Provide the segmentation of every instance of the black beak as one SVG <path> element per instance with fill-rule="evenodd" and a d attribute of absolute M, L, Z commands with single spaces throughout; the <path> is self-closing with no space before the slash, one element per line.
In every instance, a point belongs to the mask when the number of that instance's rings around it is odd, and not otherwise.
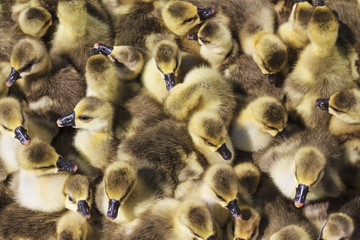
<path fill-rule="evenodd" d="M 268 75 L 268 80 L 270 84 L 275 84 L 277 80 L 277 74 L 268 74 L 267 77 Z"/>
<path fill-rule="evenodd" d="M 244 240 L 246 239 L 240 238 L 236 238 L 236 240 Z"/>
<path fill-rule="evenodd" d="M 301 2 L 305 2 L 305 0 L 297 0 L 294 2 L 298 3 Z"/>
<path fill-rule="evenodd" d="M 237 218 L 241 217 L 241 211 L 238 206 L 237 204 L 237 200 L 235 199 L 231 201 L 230 201 L 226 207 L 229 211 L 231 215 L 235 218 Z"/>
<path fill-rule="evenodd" d="M 72 113 L 64 117 L 58 119 L 57 121 L 57 125 L 60 127 L 75 126 L 75 112 L 72 112 Z"/>
<path fill-rule="evenodd" d="M 200 20 L 204 20 L 212 16 L 215 12 L 216 11 L 212 8 L 201 8 L 203 9 L 197 8 L 197 11 L 200 18 Z"/>
<path fill-rule="evenodd" d="M 303 184 L 299 184 L 297 188 L 296 189 L 296 193 L 294 201 L 295 205 L 297 208 L 301 208 L 305 203 L 306 199 L 306 197 L 309 191 L 309 187 Z"/>
<path fill-rule="evenodd" d="M 325 0 L 316 0 L 315 3 L 316 6 L 325 6 Z"/>
<path fill-rule="evenodd" d="M 90 208 L 87 201 L 86 200 L 82 200 L 78 202 L 78 207 L 77 211 L 83 215 L 86 219 L 88 221 L 90 220 L 91 216 L 90 212 Z"/>
<path fill-rule="evenodd" d="M 89 53 L 90 53 L 91 56 L 100 54 L 100 51 L 96 48 L 92 48 Z"/>
<path fill-rule="evenodd" d="M 215 235 L 213 235 L 209 237 L 208 236 L 207 240 L 216 240 Z"/>
<path fill-rule="evenodd" d="M 175 85 L 175 77 L 174 73 L 169 73 L 164 75 L 165 79 L 166 85 L 167 90 L 170 91 L 172 87 L 173 88 Z"/>
<path fill-rule="evenodd" d="M 322 110 L 328 111 L 329 107 L 329 100 L 331 99 L 320 98 L 318 99 L 317 99 L 315 103 L 318 108 Z"/>
<path fill-rule="evenodd" d="M 15 82 L 17 80 L 22 77 L 20 76 L 19 72 L 12 67 L 11 68 L 11 72 L 8 77 L 6 81 L 6 85 L 9 87 L 13 85 Z"/>
<path fill-rule="evenodd" d="M 74 162 L 64 160 L 60 155 L 56 163 L 56 165 L 58 169 L 58 171 L 75 172 L 77 171 L 78 167 Z"/>
<path fill-rule="evenodd" d="M 198 36 L 197 33 L 190 33 L 192 34 L 188 34 L 187 37 L 188 40 L 193 40 L 197 41 L 198 40 Z"/>
<path fill-rule="evenodd" d="M 111 199 L 110 198 L 109 203 L 107 214 L 107 217 L 112 220 L 113 220 L 117 217 L 118 213 L 118 210 L 120 206 L 121 205 L 119 200 Z"/>
<path fill-rule="evenodd" d="M 107 55 L 111 54 L 111 53 L 113 49 L 113 47 L 111 47 L 104 45 L 100 43 L 96 43 L 98 44 L 95 44 L 94 48 L 90 50 L 90 55 L 95 55 L 101 53 L 107 56 Z M 95 54 L 92 54 L 93 53 Z"/>
<path fill-rule="evenodd" d="M 222 156 L 224 160 L 231 160 L 232 156 L 232 153 L 231 152 L 227 147 L 225 143 L 223 144 L 222 144 L 220 148 L 217 149 L 217 152 Z"/>
<path fill-rule="evenodd" d="M 25 145 L 29 145 L 31 141 L 31 138 L 28 136 L 27 131 L 24 127 L 20 126 L 15 129 L 15 138 L 19 140 L 21 143 L 21 144 Z"/>

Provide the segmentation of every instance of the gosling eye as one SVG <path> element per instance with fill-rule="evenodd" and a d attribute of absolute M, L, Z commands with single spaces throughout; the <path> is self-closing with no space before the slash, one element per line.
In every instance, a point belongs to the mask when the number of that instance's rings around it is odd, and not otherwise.
<path fill-rule="evenodd" d="M 274 127 L 267 125 L 265 125 L 266 127 L 272 130 L 274 130 L 278 131 L 278 129 Z"/>
<path fill-rule="evenodd" d="M 221 200 L 222 201 L 226 202 L 226 200 L 221 196 L 219 194 L 215 193 L 217 198 Z"/>
<path fill-rule="evenodd" d="M 26 64 L 22 67 L 21 71 L 25 71 L 30 69 L 32 67 L 33 63 L 31 62 L 27 64 Z"/>
<path fill-rule="evenodd" d="M 11 130 L 4 125 L 1 126 L 6 130 L 9 131 Z"/>
<path fill-rule="evenodd" d="M 195 17 L 191 17 L 193 18 L 189 18 L 183 21 L 183 24 L 188 23 L 194 22 L 193 21 L 197 18 Z"/>
<path fill-rule="evenodd" d="M 255 229 L 252 234 L 250 238 L 250 239 L 254 239 L 252 238 L 254 237 L 256 233 L 256 229 Z"/>
<path fill-rule="evenodd" d="M 86 115 L 80 115 L 78 118 L 82 121 L 87 121 L 91 120 L 91 117 L 90 117 Z"/>
<path fill-rule="evenodd" d="M 69 201 L 73 202 L 73 198 L 69 195 L 68 197 Z"/>
<path fill-rule="evenodd" d="M 87 199 L 88 201 L 91 197 L 91 192 L 89 191 L 88 194 Z"/>
<path fill-rule="evenodd" d="M 206 139 L 204 139 L 205 143 L 211 146 L 215 146 L 213 143 Z"/>
<path fill-rule="evenodd" d="M 196 237 L 200 238 L 200 237 L 194 230 L 193 233 Z"/>
<path fill-rule="evenodd" d="M 201 37 L 198 39 L 201 39 L 199 40 L 205 44 L 209 43 L 211 42 Z"/>
<path fill-rule="evenodd" d="M 334 107 L 330 106 L 330 108 L 334 110 L 335 112 L 340 113 L 344 113 L 344 111 L 342 111 Z"/>

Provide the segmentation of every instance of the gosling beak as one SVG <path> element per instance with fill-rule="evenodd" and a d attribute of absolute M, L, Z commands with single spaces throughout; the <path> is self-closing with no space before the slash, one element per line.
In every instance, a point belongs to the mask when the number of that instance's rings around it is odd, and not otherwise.
<path fill-rule="evenodd" d="M 104 45 L 100 43 L 96 43 L 94 46 L 94 48 L 90 50 L 90 55 L 95 55 L 101 53 L 107 56 L 107 55 L 111 54 L 111 53 L 113 49 L 113 47 L 111 47 Z M 92 54 L 93 53 L 95 54 Z"/>
<path fill-rule="evenodd" d="M 212 16 L 215 12 L 216 11 L 212 8 L 197 8 L 197 11 L 201 21 L 206 19 Z"/>
<path fill-rule="evenodd" d="M 197 41 L 198 40 L 198 36 L 197 33 L 191 33 L 187 35 L 187 39 L 189 40 L 193 40 Z"/>
<path fill-rule="evenodd" d="M 25 145 L 29 145 L 31 141 L 31 138 L 28 136 L 27 131 L 24 127 L 20 126 L 15 129 L 15 138 L 19 140 L 21 143 L 21 144 Z"/>
<path fill-rule="evenodd" d="M 296 189 L 296 193 L 294 201 L 295 205 L 297 208 L 301 208 L 305 203 L 306 199 L 306 197 L 309 191 L 309 187 L 303 184 L 299 184 L 297 188 Z"/>
<path fill-rule="evenodd" d="M 232 156 L 232 153 L 231 152 L 227 147 L 225 143 L 221 145 L 221 147 L 216 150 L 223 158 L 225 160 L 231 160 Z"/>
<path fill-rule="evenodd" d="M 315 3 L 316 6 L 325 6 L 325 0 L 316 0 Z"/>
<path fill-rule="evenodd" d="M 244 240 L 246 239 L 240 238 L 236 238 L 236 240 Z"/>
<path fill-rule="evenodd" d="M 111 199 L 109 201 L 108 211 L 107 212 L 107 216 L 110 220 L 114 220 L 117 216 L 118 214 L 118 210 L 120 206 L 121 205 L 119 200 Z"/>
<path fill-rule="evenodd" d="M 90 220 L 91 216 L 90 212 L 90 208 L 87 201 L 86 200 L 82 200 L 78 202 L 78 207 L 77 212 L 81 213 L 86 219 L 88 221 Z"/>
<path fill-rule="evenodd" d="M 75 172 L 78 170 L 78 166 L 73 162 L 64 160 L 60 155 L 56 163 L 56 165 L 58 169 L 58 171 Z"/>
<path fill-rule="evenodd" d="M 164 76 L 166 84 L 166 88 L 169 92 L 175 85 L 175 77 L 174 73 L 167 73 L 169 74 L 165 74 Z"/>
<path fill-rule="evenodd" d="M 207 240 L 216 240 L 215 235 L 213 235 L 209 237 L 208 236 Z"/>
<path fill-rule="evenodd" d="M 268 80 L 270 84 L 275 84 L 277 79 L 277 74 L 268 74 L 267 77 L 268 75 Z"/>
<path fill-rule="evenodd" d="M 8 77 L 6 81 L 6 85 L 9 87 L 13 85 L 17 79 L 18 80 L 20 77 L 21 79 L 20 73 L 12 67 L 11 68 L 11 72 Z"/>
<path fill-rule="evenodd" d="M 76 126 L 75 121 L 75 112 L 72 112 L 72 113 L 64 117 L 58 119 L 57 122 L 58 127 L 59 127 Z"/>
<path fill-rule="evenodd" d="M 328 111 L 329 107 L 329 100 L 331 99 L 320 98 L 316 100 L 315 103 L 318 108 L 322 110 Z"/>
<path fill-rule="evenodd" d="M 236 219 L 240 218 L 241 216 L 241 210 L 239 208 L 237 204 L 237 200 L 235 198 L 234 200 L 230 201 L 226 207 L 229 211 L 232 216 Z"/>

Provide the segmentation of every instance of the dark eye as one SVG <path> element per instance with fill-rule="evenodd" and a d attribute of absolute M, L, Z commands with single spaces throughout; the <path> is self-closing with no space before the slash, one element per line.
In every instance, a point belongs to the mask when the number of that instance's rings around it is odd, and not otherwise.
<path fill-rule="evenodd" d="M 255 229 L 252 234 L 250 238 L 251 239 L 255 236 L 256 232 L 256 229 Z"/>
<path fill-rule="evenodd" d="M 264 62 L 263 63 L 263 67 L 270 73 L 271 72 L 267 66 L 266 66 Z"/>
<path fill-rule="evenodd" d="M 274 127 L 267 125 L 265 125 L 266 127 L 272 130 L 274 130 L 278 131 L 278 129 Z"/>
<path fill-rule="evenodd" d="M 6 130 L 10 131 L 10 129 L 3 125 L 1 126 Z"/>
<path fill-rule="evenodd" d="M 207 144 L 211 146 L 215 146 L 213 143 L 206 139 L 203 140 L 207 143 L 205 144 Z"/>
<path fill-rule="evenodd" d="M 91 192 L 89 191 L 88 194 L 87 199 L 88 201 L 91 197 Z"/>
<path fill-rule="evenodd" d="M 30 69 L 33 64 L 34 63 L 29 63 L 25 65 L 24 65 L 22 69 L 22 71 L 26 71 L 26 70 Z"/>
<path fill-rule="evenodd" d="M 195 20 L 197 18 L 195 17 L 191 17 L 193 18 L 189 18 L 183 21 L 185 22 L 182 23 L 189 23 Z"/>
<path fill-rule="evenodd" d="M 211 42 L 201 37 L 199 38 L 201 42 L 202 41 L 205 45 L 206 44 Z"/>
<path fill-rule="evenodd" d="M 193 233 L 195 236 L 200 238 L 200 237 L 194 230 Z"/>
<path fill-rule="evenodd" d="M 335 112 L 339 113 L 343 113 L 345 112 L 331 106 L 329 107 L 335 111 Z"/>
<path fill-rule="evenodd" d="M 73 198 L 70 196 L 68 196 L 69 201 L 73 202 Z"/>
<path fill-rule="evenodd" d="M 215 193 L 217 198 L 221 200 L 222 201 L 226 202 L 226 200 L 221 196 L 219 194 Z"/>
<path fill-rule="evenodd" d="M 175 66 L 173 71 L 175 72 L 178 67 L 179 63 L 178 59 L 176 59 L 176 61 Z"/>
<path fill-rule="evenodd" d="M 92 118 L 86 115 L 80 115 L 78 118 L 83 121 L 88 121 Z"/>

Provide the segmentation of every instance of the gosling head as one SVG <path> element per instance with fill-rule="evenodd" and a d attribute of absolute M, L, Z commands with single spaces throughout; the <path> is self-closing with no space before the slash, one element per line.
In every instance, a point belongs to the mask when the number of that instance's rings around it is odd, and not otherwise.
<path fill-rule="evenodd" d="M 351 239 L 351 237 L 355 229 L 354 222 L 352 218 L 348 215 L 344 213 L 338 212 L 339 213 L 334 213 L 330 214 L 321 232 L 321 239 L 324 240 L 336 240 L 340 239 L 347 240 Z"/>
<path fill-rule="evenodd" d="M 232 35 L 230 30 L 223 21 L 219 21 L 214 19 L 214 21 L 208 21 L 203 24 L 202 25 L 197 33 L 193 33 L 188 35 L 188 40 L 196 40 L 201 45 L 200 50 L 201 55 L 206 58 L 207 56 L 207 52 L 220 56 L 224 58 L 230 53 L 232 49 L 234 44 Z M 211 63 L 211 54 L 208 59 Z"/>
<path fill-rule="evenodd" d="M 295 163 L 294 176 L 298 185 L 296 189 L 296 194 L 294 200 L 295 206 L 298 208 L 302 207 L 305 203 L 306 199 L 308 193 L 314 185 L 321 181 L 321 180 L 324 175 L 324 170 L 326 163 L 326 158 L 324 154 L 316 147 L 307 146 L 299 149 L 295 156 Z"/>
<path fill-rule="evenodd" d="M 188 130 L 196 146 L 206 151 L 217 152 L 222 156 L 224 160 L 232 160 L 232 152 L 228 148 L 225 142 L 228 138 L 228 132 L 225 124 L 222 119 L 219 118 L 216 113 L 212 113 L 209 111 L 201 111 L 193 114 L 189 121 Z"/>
<path fill-rule="evenodd" d="M 137 175 L 136 171 L 130 164 L 123 162 L 117 161 L 108 166 L 105 172 L 103 182 L 104 180 L 106 194 L 108 198 L 109 202 L 107 216 L 109 219 L 113 220 L 117 217 L 119 208 L 127 199 L 131 194 L 136 185 Z"/>
<path fill-rule="evenodd" d="M 189 33 L 189 31 L 197 25 L 201 23 L 201 21 L 212 16 L 215 12 L 215 10 L 211 8 L 205 8 L 201 9 L 188 2 L 182 1 L 169 1 L 164 7 L 161 11 L 162 18 L 165 25 L 171 32 L 178 36 L 184 36 Z"/>
<path fill-rule="evenodd" d="M 308 29 L 310 41 L 316 46 L 321 49 L 331 49 L 335 45 L 338 35 L 339 24 L 337 19 L 331 9 L 325 6 L 317 6 L 314 10 L 312 16 L 308 25 Z"/>
<path fill-rule="evenodd" d="M 230 214 L 235 218 L 241 218 L 241 212 L 239 208 L 237 203 L 238 185 L 238 179 L 232 167 L 226 164 L 213 164 L 206 172 L 204 178 L 204 182 L 206 189 L 210 196 L 214 199 L 223 207 L 229 210 Z"/>
<path fill-rule="evenodd" d="M 31 141 L 31 137 L 27 134 L 27 130 L 24 127 L 24 119 L 19 101 L 14 98 L 10 97 L 5 97 L 0 99 L 0 133 L 6 135 L 17 138 L 23 145 L 29 145 Z"/>
<path fill-rule="evenodd" d="M 354 89 L 337 92 L 332 95 L 329 99 L 316 99 L 316 106 L 322 110 L 328 111 L 329 113 L 343 121 L 352 124 L 360 124 L 360 91 L 355 88 Z"/>
<path fill-rule="evenodd" d="M 87 221 L 90 220 L 91 215 L 90 212 L 90 208 L 92 204 L 92 192 L 90 188 L 90 184 L 88 179 L 86 176 L 75 174 L 69 177 L 66 182 L 64 187 L 65 203 L 65 207 L 70 210 L 80 213 Z"/>
<path fill-rule="evenodd" d="M 18 19 L 18 23 L 20 28 L 24 33 L 35 37 L 40 38 L 45 35 L 47 31 L 52 24 L 52 17 L 50 13 L 45 9 L 41 7 L 30 7 L 20 12 Z"/>
<path fill-rule="evenodd" d="M 20 40 L 13 48 L 10 60 L 11 68 L 11 72 L 8 77 L 5 84 L 9 87 L 13 85 L 18 78 L 23 78 L 29 76 L 34 76 L 40 75 L 47 71 L 51 67 L 49 55 L 47 50 L 44 44 L 40 40 L 36 39 L 25 38 Z"/>
<path fill-rule="evenodd" d="M 27 147 L 23 147 L 18 149 L 17 156 L 18 162 L 21 168 L 27 171 L 31 172 L 36 175 L 54 174 L 60 171 L 71 172 L 76 172 L 78 168 L 74 162 L 69 161 L 65 161 L 60 155 L 56 153 L 55 149 L 47 143 L 42 141 L 38 138 L 33 138 L 31 144 Z"/>
<path fill-rule="evenodd" d="M 253 240 L 257 239 L 259 232 L 259 227 L 261 218 L 260 217 L 259 213 L 252 208 L 247 206 L 242 206 L 241 209 L 242 213 L 241 218 L 239 218 L 232 220 L 235 221 L 228 225 L 228 232 L 231 231 L 230 237 L 231 236 L 233 236 L 233 240 L 237 240 L 241 239 L 246 240 Z"/>
<path fill-rule="evenodd" d="M 272 235 L 270 238 L 270 240 L 310 240 L 312 239 L 308 232 L 304 229 L 301 227 L 297 225 L 288 225 Z"/>
<path fill-rule="evenodd" d="M 261 131 L 270 134 L 271 136 L 275 136 L 284 129 L 287 122 L 287 113 L 284 106 L 277 100 L 275 98 L 266 96 L 267 97 L 261 97 L 257 99 L 250 103 L 247 107 L 250 111 L 250 116 L 252 119 L 255 126 Z"/>
<path fill-rule="evenodd" d="M 163 40 L 155 45 L 153 61 L 158 71 L 161 76 L 165 81 L 166 85 L 166 89 L 169 91 L 176 85 L 177 81 L 176 82 L 177 73 L 181 63 L 181 59 L 179 50 L 177 45 L 175 42 L 167 40 Z"/>
<path fill-rule="evenodd" d="M 93 131 L 109 131 L 112 129 L 113 109 L 112 105 L 108 102 L 103 100 L 96 97 L 85 97 L 79 101 L 79 102 L 75 107 L 74 112 L 57 120 L 57 126 L 62 127 L 71 126 L 75 128 L 85 129 Z"/>
<path fill-rule="evenodd" d="M 138 49 L 132 46 L 116 46 L 110 47 L 100 43 L 96 43 L 93 49 L 91 49 L 90 54 L 91 55 L 101 54 L 106 55 L 115 66 L 116 73 L 119 79 L 124 80 L 133 80 L 139 75 L 142 70 L 144 64 L 144 60 L 143 55 Z"/>
<path fill-rule="evenodd" d="M 263 33 L 255 43 L 253 55 L 254 60 L 259 67 L 263 74 L 267 75 L 268 79 L 271 84 L 275 83 L 277 78 L 277 73 L 286 65 L 288 55 L 286 46 L 277 35 L 270 33 Z"/>
<path fill-rule="evenodd" d="M 206 203 L 198 199 L 188 199 L 182 202 L 177 210 L 174 214 L 175 222 L 175 227 L 180 229 L 184 233 L 196 239 L 203 240 L 216 240 L 215 233 L 215 229 L 212 217 L 209 209 Z"/>

